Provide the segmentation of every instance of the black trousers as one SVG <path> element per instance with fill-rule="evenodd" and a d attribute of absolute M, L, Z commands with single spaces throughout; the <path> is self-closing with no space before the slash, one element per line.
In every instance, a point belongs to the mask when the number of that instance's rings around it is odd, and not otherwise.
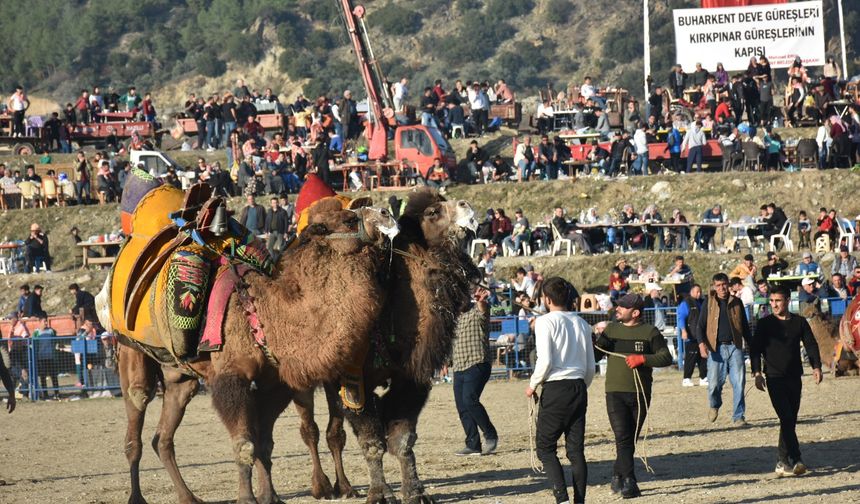
<path fill-rule="evenodd" d="M 780 422 L 780 429 L 778 447 L 779 460 L 789 464 L 796 462 L 801 457 L 798 439 L 796 435 L 796 426 L 800 403 L 802 386 L 800 378 L 787 378 L 767 377 L 767 388 L 772 404 Z"/>
<path fill-rule="evenodd" d="M 480 400 L 480 396 L 491 374 L 491 366 L 488 361 L 471 367 L 463 371 L 455 371 L 453 381 L 455 404 L 466 435 L 465 445 L 474 450 L 481 450 L 481 440 L 479 434 L 479 427 L 486 439 L 498 439 L 497 432 Z"/>
<path fill-rule="evenodd" d="M 707 377 L 707 359 L 702 359 L 700 353 L 698 345 L 696 341 L 689 338 L 685 343 L 685 348 L 683 378 L 688 380 L 692 377 L 695 367 L 698 367 L 699 371 L 699 378 L 703 379 Z"/>
<path fill-rule="evenodd" d="M 606 392 L 606 402 L 609 421 L 615 437 L 616 447 L 616 460 L 614 466 L 614 474 L 626 478 L 630 477 L 635 479 L 634 464 L 635 439 L 639 436 L 646 417 L 646 404 L 650 404 L 650 390 L 644 396 L 640 396 L 639 401 L 641 408 L 637 406 L 637 394 L 625 392 Z"/>
<path fill-rule="evenodd" d="M 545 382 L 543 386 L 536 431 L 536 446 L 537 456 L 541 462 L 552 485 L 556 502 L 568 501 L 568 494 L 563 470 L 557 455 L 557 440 L 564 434 L 567 459 L 571 462 L 574 494 L 573 502 L 578 503 L 585 502 L 585 496 L 587 480 L 587 467 L 584 454 L 584 439 L 587 404 L 587 387 L 582 379 Z"/>

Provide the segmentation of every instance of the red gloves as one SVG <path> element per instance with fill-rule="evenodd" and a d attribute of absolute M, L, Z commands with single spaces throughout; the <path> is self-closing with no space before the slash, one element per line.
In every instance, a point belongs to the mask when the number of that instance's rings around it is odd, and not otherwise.
<path fill-rule="evenodd" d="M 645 363 L 645 359 L 644 355 L 638 354 L 631 354 L 626 357 L 626 362 L 629 368 L 633 369 L 639 367 Z"/>

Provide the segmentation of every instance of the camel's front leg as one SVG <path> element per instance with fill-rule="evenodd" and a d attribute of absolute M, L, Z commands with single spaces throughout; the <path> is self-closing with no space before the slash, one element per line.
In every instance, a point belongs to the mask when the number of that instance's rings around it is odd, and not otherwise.
<path fill-rule="evenodd" d="M 253 493 L 251 478 L 252 469 L 255 459 L 255 442 L 257 438 L 256 402 L 250 381 L 235 374 L 219 374 L 212 382 L 212 403 L 230 434 L 239 474 L 238 504 L 258 504 Z"/>

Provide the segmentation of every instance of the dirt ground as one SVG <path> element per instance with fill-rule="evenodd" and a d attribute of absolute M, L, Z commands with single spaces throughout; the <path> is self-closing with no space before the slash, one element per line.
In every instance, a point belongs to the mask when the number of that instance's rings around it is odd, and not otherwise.
<path fill-rule="evenodd" d="M 646 449 L 656 474 L 648 475 L 637 461 L 637 470 L 644 495 L 640 502 L 739 503 L 776 502 L 857 502 L 860 498 L 860 437 L 860 378 L 827 378 L 817 388 L 806 375 L 798 434 L 810 475 L 778 480 L 772 472 L 775 463 L 778 423 L 765 393 L 749 390 L 747 405 L 748 428 L 732 428 L 725 407 L 715 425 L 707 422 L 704 388 L 681 388 L 678 372 L 657 373 Z M 91 399 L 73 402 L 23 403 L 13 415 L 0 414 L 0 477 L 8 483 L 0 488 L 0 501 L 7 504 L 40 502 L 97 503 L 126 502 L 128 495 L 127 465 L 122 451 L 125 422 L 121 399 Z M 455 412 L 451 385 L 436 385 L 420 422 L 416 452 L 423 481 L 439 502 L 526 503 L 553 502 L 544 477 L 533 474 L 529 467 L 527 410 L 524 381 L 492 381 L 485 391 L 484 402 L 500 434 L 500 449 L 495 456 L 457 458 L 452 453 L 462 446 L 462 431 Z M 231 502 L 236 496 L 236 472 L 224 430 L 204 394 L 193 401 L 177 438 L 178 460 L 191 489 L 208 502 Z M 598 377 L 590 388 L 586 456 L 589 463 L 588 502 L 618 501 L 608 488 L 615 453 L 604 405 L 602 378 Z M 275 485 L 284 501 L 305 503 L 314 502 L 309 493 L 310 465 L 298 433 L 296 416 L 292 408 L 276 424 Z M 150 504 L 175 502 L 170 481 L 153 451 L 146 450 L 142 462 L 142 488 Z M 349 435 L 345 467 L 359 491 L 366 491 L 366 470 L 353 436 Z M 160 400 L 154 401 L 143 437 L 151 438 L 160 408 Z M 388 480 L 396 485 L 399 479 L 396 462 L 387 456 Z M 326 450 L 323 468 L 331 475 L 334 471 Z M 325 426 L 325 411 L 318 413 L 318 422 Z M 730 405 L 730 388 L 723 393 Z"/>

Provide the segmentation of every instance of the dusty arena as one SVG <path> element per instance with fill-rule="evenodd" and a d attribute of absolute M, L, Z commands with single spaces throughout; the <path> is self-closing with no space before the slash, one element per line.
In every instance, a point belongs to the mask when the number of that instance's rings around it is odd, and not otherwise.
<path fill-rule="evenodd" d="M 704 388 L 681 388 L 677 372 L 656 373 L 649 434 L 644 448 L 656 473 L 649 476 L 637 460 L 643 502 L 736 503 L 779 502 L 855 502 L 860 500 L 860 440 L 855 429 L 860 423 L 860 378 L 825 379 L 817 388 L 806 375 L 798 431 L 804 456 L 812 471 L 803 477 L 778 479 L 772 472 L 776 459 L 778 423 L 766 394 L 753 389 L 748 392 L 747 427 L 733 428 L 724 410 L 714 425 L 707 422 Z M 7 482 L 0 489 L 0 503 L 116 503 L 128 500 L 127 465 L 122 451 L 125 417 L 121 399 L 93 399 L 71 402 L 21 403 L 15 414 L 0 417 L 1 478 Z M 460 458 L 452 455 L 463 443 L 450 385 L 436 385 L 421 419 L 416 450 L 422 479 L 439 502 L 536 503 L 553 501 L 542 476 L 531 473 L 528 445 L 528 411 L 524 381 L 494 381 L 487 385 L 483 400 L 502 438 L 498 455 Z M 190 487 L 207 502 L 232 502 L 236 495 L 236 472 L 225 431 L 205 394 L 193 400 L 177 437 L 177 458 Z M 274 469 L 275 486 L 285 502 L 315 503 L 309 494 L 310 464 L 297 430 L 297 417 L 291 407 L 276 425 Z M 586 453 L 589 464 L 588 502 L 618 501 L 608 488 L 615 451 L 603 401 L 603 381 L 599 376 L 590 389 Z M 143 456 L 141 476 L 144 494 L 150 504 L 176 502 L 170 481 L 153 451 L 147 450 Z M 366 468 L 353 436 L 349 438 L 345 455 L 348 474 L 360 491 L 366 490 Z M 161 401 L 153 402 L 143 438 L 151 439 Z M 400 477 L 395 460 L 386 457 L 389 481 L 396 483 Z M 323 427 L 326 421 L 324 405 L 316 418 Z M 325 452 L 324 468 L 332 476 L 332 465 Z M 730 401 L 730 389 L 723 393 Z"/>

